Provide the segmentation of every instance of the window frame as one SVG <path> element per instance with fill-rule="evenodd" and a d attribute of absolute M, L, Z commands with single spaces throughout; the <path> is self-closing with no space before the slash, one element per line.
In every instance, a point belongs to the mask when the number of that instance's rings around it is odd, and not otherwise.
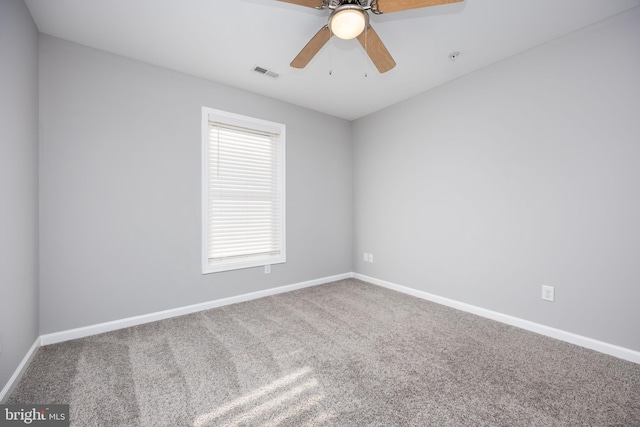
<path fill-rule="evenodd" d="M 201 227 L 202 237 L 201 257 L 202 265 L 202 274 L 206 274 L 250 268 L 282 263 L 286 263 L 286 125 L 202 106 L 201 179 L 202 222 Z M 209 263 L 209 193 L 208 189 L 209 167 L 209 122 L 213 116 L 215 121 L 236 126 L 240 126 L 250 129 L 275 131 L 279 134 L 278 143 L 278 181 L 277 185 L 279 197 L 279 210 L 278 227 L 280 243 L 280 251 L 279 255 L 249 256 L 245 259 L 237 259 L 213 264 Z"/>

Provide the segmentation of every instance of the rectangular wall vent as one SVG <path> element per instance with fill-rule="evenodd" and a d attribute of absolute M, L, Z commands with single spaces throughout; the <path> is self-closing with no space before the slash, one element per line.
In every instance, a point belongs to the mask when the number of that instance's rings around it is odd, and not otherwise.
<path fill-rule="evenodd" d="M 261 74 L 269 76 L 275 78 L 279 76 L 280 75 L 270 70 L 263 68 L 264 67 L 255 66 L 253 70 L 254 71 Z"/>

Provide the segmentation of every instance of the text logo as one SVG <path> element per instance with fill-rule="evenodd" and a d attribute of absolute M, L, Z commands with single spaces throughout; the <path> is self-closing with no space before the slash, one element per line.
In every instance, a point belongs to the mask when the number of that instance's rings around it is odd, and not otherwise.
<path fill-rule="evenodd" d="M 12 404 L 10 405 L 0 405 L 0 427 L 19 426 L 54 427 L 69 427 L 70 423 L 69 418 L 69 405 L 65 404 L 53 404 L 49 405 L 43 404 L 28 405 L 18 404 Z"/>

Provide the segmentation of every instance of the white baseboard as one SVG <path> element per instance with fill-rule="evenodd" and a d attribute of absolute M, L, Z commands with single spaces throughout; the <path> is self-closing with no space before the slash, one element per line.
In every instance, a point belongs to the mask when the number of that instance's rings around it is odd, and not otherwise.
<path fill-rule="evenodd" d="M 247 301 L 313 286 L 353 277 L 353 273 L 344 273 L 344 274 L 317 279 L 260 291 L 201 303 L 158 312 L 92 325 L 59 332 L 47 334 L 41 336 L 41 345 L 47 345 L 99 334 L 133 326 L 206 310 L 223 306 Z"/>
<path fill-rule="evenodd" d="M 566 342 L 587 348 L 625 360 L 640 364 L 640 352 L 579 335 L 529 321 L 443 297 L 382 280 L 356 273 L 353 273 L 353 277 L 357 279 L 433 302 L 494 320 Z"/>
<path fill-rule="evenodd" d="M 14 373 L 4 387 L 0 393 L 0 403 L 3 403 L 13 390 L 18 383 L 21 378 L 35 355 L 37 349 L 40 347 L 41 343 L 40 337 L 38 337 L 33 344 L 21 362 L 16 369 Z"/>

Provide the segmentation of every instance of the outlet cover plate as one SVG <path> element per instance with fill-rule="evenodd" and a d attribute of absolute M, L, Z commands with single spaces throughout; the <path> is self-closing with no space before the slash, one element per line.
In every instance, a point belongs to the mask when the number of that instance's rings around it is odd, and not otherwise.
<path fill-rule="evenodd" d="M 553 302 L 554 300 L 554 286 L 542 285 L 542 292 L 541 299 Z"/>

